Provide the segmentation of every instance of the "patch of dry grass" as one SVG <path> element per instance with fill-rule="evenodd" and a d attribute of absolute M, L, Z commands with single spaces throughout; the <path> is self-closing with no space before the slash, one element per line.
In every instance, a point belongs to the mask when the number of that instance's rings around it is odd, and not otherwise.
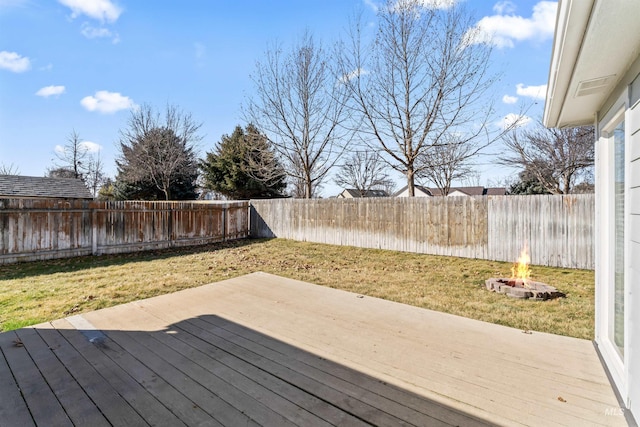
<path fill-rule="evenodd" d="M 58 318 L 196 286 L 258 271 L 262 271 L 317 284 L 527 330 L 534 330 L 588 339 L 593 339 L 594 323 L 594 271 L 563 269 L 533 266 L 533 279 L 551 284 L 567 294 L 566 298 L 540 302 L 517 300 L 484 290 L 484 280 L 490 277 L 509 277 L 511 267 L 509 263 L 336 246 L 274 239 L 244 241 L 194 248 L 112 256 L 92 257 L 0 266 L 0 328 L 5 331 Z"/>

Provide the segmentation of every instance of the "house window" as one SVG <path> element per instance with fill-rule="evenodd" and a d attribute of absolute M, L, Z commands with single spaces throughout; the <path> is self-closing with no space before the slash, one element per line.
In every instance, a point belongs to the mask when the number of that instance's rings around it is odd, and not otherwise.
<path fill-rule="evenodd" d="M 613 317 L 611 336 L 616 347 L 620 355 L 624 356 L 624 270 L 625 264 L 624 260 L 625 214 L 624 192 L 625 184 L 625 124 L 623 120 L 615 128 L 613 132 L 614 166 L 614 189 L 613 193 L 614 201 L 614 228 L 613 232 L 614 240 L 614 289 L 612 313 Z"/>

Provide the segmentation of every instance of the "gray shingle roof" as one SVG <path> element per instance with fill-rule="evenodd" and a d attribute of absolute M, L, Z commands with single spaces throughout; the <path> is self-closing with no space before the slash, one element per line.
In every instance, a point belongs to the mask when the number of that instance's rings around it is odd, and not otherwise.
<path fill-rule="evenodd" d="M 359 190 L 353 189 L 346 189 L 343 191 L 349 193 L 352 197 L 356 198 L 365 197 L 388 197 L 388 193 L 384 190 L 380 190 L 376 189 L 372 190 L 365 190 L 363 195 Z"/>
<path fill-rule="evenodd" d="M 93 199 L 92 195 L 81 179 L 69 178 L 60 178 L 36 177 L 9 175 L 0 175 L 0 198 L 54 198 L 77 199 Z"/>
<path fill-rule="evenodd" d="M 502 187 L 494 187 L 492 188 L 487 188 L 486 191 L 486 195 L 506 195 L 506 188 Z"/>
<path fill-rule="evenodd" d="M 465 194 L 469 196 L 492 195 L 506 195 L 506 188 L 501 187 L 487 188 L 482 187 L 478 186 L 472 187 L 450 187 L 449 194 L 455 191 L 458 191 Z M 432 196 L 441 196 L 442 192 L 437 188 L 431 188 L 415 185 L 416 192 L 420 191 L 427 195 Z M 407 189 L 407 185 L 397 192 L 395 193 L 394 197 L 396 197 Z"/>

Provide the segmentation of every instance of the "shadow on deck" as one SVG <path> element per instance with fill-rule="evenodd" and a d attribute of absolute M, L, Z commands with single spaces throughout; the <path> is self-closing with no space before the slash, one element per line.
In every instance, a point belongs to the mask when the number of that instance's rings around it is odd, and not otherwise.
<path fill-rule="evenodd" d="M 222 425 L 226 426 L 263 425 L 277 426 L 368 425 L 491 425 L 485 421 L 287 344 L 217 316 L 207 315 L 179 322 L 163 331 L 77 330 L 66 321 L 53 322 L 54 328 L 28 328 L 2 334 L 0 343 L 6 364 L 2 366 L 2 421 L 8 425 L 147 425 Z"/>
<path fill-rule="evenodd" d="M 255 274 L 0 334 L 0 425 L 99 425 L 323 426 L 382 425 L 447 426 L 508 425 L 627 425 L 590 342 L 545 334 L 525 335 L 512 329 L 335 290 L 262 273 Z M 538 367 L 543 358 L 564 361 L 567 367 Z M 553 347 L 554 355 L 543 355 Z"/>

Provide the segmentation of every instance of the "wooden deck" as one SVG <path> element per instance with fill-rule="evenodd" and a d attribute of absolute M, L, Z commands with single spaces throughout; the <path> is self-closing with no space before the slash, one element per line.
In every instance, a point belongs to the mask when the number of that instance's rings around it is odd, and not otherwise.
<path fill-rule="evenodd" d="M 0 334 L 0 425 L 17 426 L 113 425 L 300 426 L 412 425 L 416 426 L 545 425 L 588 426 L 592 425 L 627 426 L 593 345 L 589 341 L 513 329 L 340 291 L 262 273 L 255 274 Z"/>

